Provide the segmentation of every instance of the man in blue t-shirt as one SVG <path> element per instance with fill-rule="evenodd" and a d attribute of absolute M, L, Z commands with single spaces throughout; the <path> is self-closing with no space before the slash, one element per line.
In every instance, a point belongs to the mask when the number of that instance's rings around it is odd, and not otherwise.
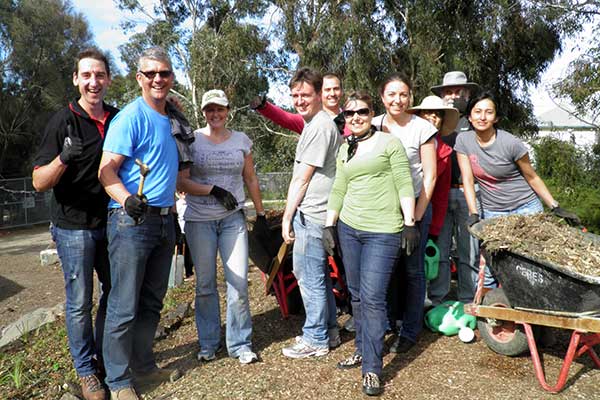
<path fill-rule="evenodd" d="M 108 215 L 108 234 L 112 289 L 109 295 L 105 328 L 104 357 L 107 384 L 111 392 L 111 399 L 139 399 L 133 385 L 133 377 L 137 385 L 177 379 L 179 371 L 157 368 L 152 348 L 153 341 L 168 284 L 171 260 L 175 243 L 174 218 L 172 212 L 178 167 L 178 154 L 167 111 L 167 96 L 174 83 L 174 76 L 169 56 L 163 49 L 156 47 L 145 51 L 139 58 L 136 78 L 143 94 L 125 107 L 114 119 L 107 134 L 99 169 L 99 179 L 111 198 Z M 138 158 L 151 169 L 145 180 L 143 195 L 137 195 L 141 168 L 134 162 Z"/>

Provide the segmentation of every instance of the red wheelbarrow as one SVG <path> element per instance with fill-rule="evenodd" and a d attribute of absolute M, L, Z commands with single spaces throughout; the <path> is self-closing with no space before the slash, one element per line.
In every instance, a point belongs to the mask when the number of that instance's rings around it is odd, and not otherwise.
<path fill-rule="evenodd" d="M 483 286 L 484 266 L 480 267 L 477 292 L 473 303 L 465 305 L 465 312 L 478 318 L 478 327 L 481 337 L 489 348 L 498 353 L 509 356 L 515 356 L 530 351 L 536 376 L 543 389 L 553 393 L 559 392 L 563 389 L 568 377 L 570 366 L 575 359 L 585 354 L 591 358 L 596 367 L 600 369 L 600 360 L 593 347 L 600 344 L 600 277 L 584 275 L 547 261 L 535 259 L 517 252 L 506 250 L 487 252 L 484 245 L 482 250 L 490 268 L 502 287 L 486 292 Z M 535 334 L 539 327 L 553 327 L 572 331 L 571 337 L 556 384 L 552 385 L 547 383 L 542 363 L 539 356 Z M 481 240 L 483 228 L 488 221 L 483 220 L 471 228 L 471 233 Z M 600 243 L 600 236 L 586 233 L 586 238 L 596 243 Z"/>
<path fill-rule="evenodd" d="M 303 310 L 303 305 L 297 281 L 292 272 L 293 268 L 292 253 L 293 245 L 284 244 L 281 234 L 281 226 L 278 222 L 269 226 L 271 233 L 269 241 L 260 240 L 253 235 L 253 231 L 249 230 L 249 256 L 252 261 L 261 271 L 266 295 L 274 294 L 277 300 L 283 318 L 287 318 L 291 314 L 300 314 Z M 343 275 L 343 267 L 340 260 L 330 256 L 328 260 L 329 273 L 332 281 L 332 288 L 338 307 L 342 309 L 348 306 L 348 292 Z"/>

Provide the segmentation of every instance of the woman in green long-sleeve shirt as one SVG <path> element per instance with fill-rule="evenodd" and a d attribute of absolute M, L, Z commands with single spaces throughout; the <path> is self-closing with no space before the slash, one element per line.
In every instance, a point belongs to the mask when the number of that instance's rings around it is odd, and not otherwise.
<path fill-rule="evenodd" d="M 367 395 L 379 395 L 384 390 L 380 380 L 382 367 L 384 337 L 387 323 L 386 304 L 387 287 L 402 245 L 410 253 L 418 243 L 418 232 L 414 224 L 415 199 L 408 159 L 400 141 L 389 134 L 375 130 L 371 125 L 373 114 L 372 99 L 367 93 L 361 91 L 350 94 L 344 108 L 346 126 L 353 133 L 341 147 L 338 155 L 336 175 L 328 203 L 327 220 L 323 235 L 324 248 L 331 254 L 334 250 L 338 239 L 351 296 L 356 332 L 356 350 L 354 355 L 337 363 L 340 370 L 362 366 L 363 390 Z"/>

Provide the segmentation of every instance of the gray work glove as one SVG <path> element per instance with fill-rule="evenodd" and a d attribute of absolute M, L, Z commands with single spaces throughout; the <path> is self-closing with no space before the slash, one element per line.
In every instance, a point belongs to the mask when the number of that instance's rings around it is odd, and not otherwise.
<path fill-rule="evenodd" d="M 80 156 L 83 152 L 83 143 L 82 139 L 77 137 L 73 136 L 73 127 L 69 122 L 67 125 L 67 135 L 63 143 L 63 149 L 59 156 L 60 160 L 63 164 L 67 164 L 74 159 Z"/>
<path fill-rule="evenodd" d="M 578 216 L 574 213 L 570 211 L 564 209 L 559 206 L 557 206 L 551 209 L 551 210 L 553 214 L 560 218 L 564 219 L 570 226 L 574 226 L 578 227 L 581 226 L 581 221 Z"/>
<path fill-rule="evenodd" d="M 340 255 L 340 249 L 336 226 L 328 226 L 323 228 L 322 235 L 322 242 L 325 252 L 330 256 Z"/>
<path fill-rule="evenodd" d="M 233 210 L 237 207 L 238 203 L 235 197 L 228 191 L 218 186 L 214 185 L 210 192 L 210 194 L 214 196 L 217 200 L 220 203 L 228 210 Z"/>
<path fill-rule="evenodd" d="M 419 247 L 420 238 L 420 234 L 419 230 L 417 226 L 407 226 L 405 225 L 402 231 L 401 236 L 401 244 L 402 248 L 406 250 L 406 255 L 409 256 Z"/>

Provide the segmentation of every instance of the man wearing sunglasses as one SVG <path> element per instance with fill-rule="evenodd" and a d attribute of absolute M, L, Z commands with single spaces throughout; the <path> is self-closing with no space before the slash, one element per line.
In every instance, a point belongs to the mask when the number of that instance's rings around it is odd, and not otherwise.
<path fill-rule="evenodd" d="M 289 187 L 287 201 L 282 221 L 282 235 L 286 243 L 294 243 L 293 256 L 293 272 L 298 281 L 305 309 L 306 316 L 302 336 L 297 337 L 295 343 L 289 347 L 283 349 L 283 355 L 292 358 L 306 358 L 326 355 L 330 348 L 339 346 L 340 342 L 336 319 L 336 307 L 327 265 L 327 257 L 321 239 L 326 215 L 327 201 L 335 175 L 337 150 L 341 144 L 341 137 L 335 124 L 331 118 L 323 109 L 321 95 L 323 80 L 319 73 L 308 68 L 300 68 L 290 82 L 290 86 L 294 107 L 304 121 L 304 127 L 297 145 L 292 179 Z"/>
<path fill-rule="evenodd" d="M 65 279 L 66 299 L 66 311 L 65 320 L 70 350 L 81 385 L 83 395 L 86 400 L 104 400 L 106 394 L 99 375 L 102 370 L 102 342 L 107 300 L 110 288 L 110 280 L 106 236 L 106 209 L 108 198 L 98 180 L 97 173 L 105 132 L 118 110 L 102 101 L 111 82 L 109 63 L 104 55 L 94 47 L 78 53 L 73 74 L 73 83 L 78 89 L 80 97 L 56 113 L 47 124 L 41 146 L 34 162 L 33 185 L 36 190 L 41 192 L 53 189 L 53 210 L 51 230 L 53 239 L 56 243 Z M 92 326 L 92 314 L 94 269 L 101 285 L 94 332 Z"/>
<path fill-rule="evenodd" d="M 167 111 L 167 97 L 175 81 L 170 59 L 164 48 L 154 47 L 143 52 L 138 61 L 137 81 L 142 91 L 142 95 L 126 106 L 116 117 L 108 132 L 99 171 L 99 178 L 110 197 L 108 220 L 109 253 L 112 281 L 112 289 L 109 296 L 105 332 L 104 357 L 107 377 L 106 382 L 111 392 L 111 399 L 126 400 L 139 399 L 133 384 L 140 386 L 178 379 L 180 371 L 160 368 L 156 364 L 152 348 L 154 336 L 160 317 L 163 299 L 167 289 L 171 260 L 175 244 L 174 217 L 172 212 L 179 162 L 176 142 L 171 133 L 171 126 Z M 138 159 L 149 168 L 141 196 L 138 192 L 142 170 L 135 160 Z"/>

